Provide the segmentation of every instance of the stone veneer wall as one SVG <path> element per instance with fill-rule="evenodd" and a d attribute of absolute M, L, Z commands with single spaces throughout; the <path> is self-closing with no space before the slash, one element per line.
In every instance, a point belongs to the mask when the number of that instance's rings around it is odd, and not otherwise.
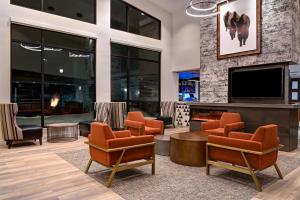
<path fill-rule="evenodd" d="M 284 62 L 298 62 L 299 54 L 300 37 L 299 26 L 299 7 L 298 0 L 262 0 L 262 17 L 261 21 L 262 25 L 262 53 L 259 55 L 239 57 L 221 60 L 217 60 L 217 17 L 211 18 L 201 19 L 200 24 L 201 31 L 200 48 L 200 71 L 201 75 L 200 80 L 200 101 L 204 103 L 227 103 L 228 99 L 228 68 L 233 67 L 238 67 L 265 64 Z"/>

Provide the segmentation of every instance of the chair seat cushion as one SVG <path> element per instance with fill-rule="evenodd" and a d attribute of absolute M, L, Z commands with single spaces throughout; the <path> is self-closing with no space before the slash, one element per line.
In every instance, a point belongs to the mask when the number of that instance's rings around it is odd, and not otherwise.
<path fill-rule="evenodd" d="M 43 128 L 39 126 L 35 125 L 20 125 L 22 126 L 18 126 L 22 129 L 23 137 L 25 139 L 38 139 L 42 137 L 43 135 Z"/>
<path fill-rule="evenodd" d="M 213 129 L 205 130 L 205 132 L 209 132 L 207 133 L 215 135 L 220 136 L 224 136 L 224 130 L 225 132 L 224 128 L 215 128 L 217 129 Z"/>
<path fill-rule="evenodd" d="M 161 130 L 158 128 L 147 127 L 146 125 L 145 130 L 145 134 L 148 135 L 155 135 L 160 134 Z"/>

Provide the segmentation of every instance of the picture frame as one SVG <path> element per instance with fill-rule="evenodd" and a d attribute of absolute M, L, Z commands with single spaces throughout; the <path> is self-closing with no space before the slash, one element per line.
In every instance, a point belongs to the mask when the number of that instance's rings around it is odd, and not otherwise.
<path fill-rule="evenodd" d="M 228 5 L 226 0 L 218 4 L 217 8 L 220 13 L 217 18 L 217 58 L 218 60 L 236 57 L 252 55 L 259 54 L 261 53 L 261 0 L 230 0 Z"/>

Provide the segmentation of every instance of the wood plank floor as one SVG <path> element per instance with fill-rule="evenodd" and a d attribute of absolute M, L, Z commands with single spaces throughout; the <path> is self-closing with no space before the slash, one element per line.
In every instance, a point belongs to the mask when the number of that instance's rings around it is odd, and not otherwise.
<path fill-rule="evenodd" d="M 82 143 L 87 139 L 80 137 L 78 141 L 67 143 L 47 143 L 45 140 L 43 145 L 18 146 L 8 150 L 6 146 L 0 144 L 0 200 L 20 200 L 50 199 L 61 200 L 74 199 L 78 200 L 82 199 L 87 200 L 91 199 L 100 200 L 120 200 L 122 198 L 75 167 L 67 162 L 56 154 L 59 153 L 88 148 Z M 284 180 L 279 180 L 272 185 L 263 189 L 265 190 L 251 199 L 254 200 L 300 200 L 300 166 L 284 177 Z M 300 149 L 291 153 L 281 152 L 279 153 L 292 157 L 300 157 Z"/>
<path fill-rule="evenodd" d="M 78 141 L 67 143 L 46 143 L 42 146 L 37 145 L 29 146 L 16 147 L 9 150 L 3 145 L 0 146 L 0 199 L 11 200 L 15 199 L 20 200 L 50 199 L 65 200 L 73 199 L 80 200 L 121 200 L 122 198 L 103 185 L 88 176 L 81 171 L 58 156 L 56 153 L 70 151 L 77 149 L 88 148 L 83 144 L 84 138 L 80 138 Z"/>

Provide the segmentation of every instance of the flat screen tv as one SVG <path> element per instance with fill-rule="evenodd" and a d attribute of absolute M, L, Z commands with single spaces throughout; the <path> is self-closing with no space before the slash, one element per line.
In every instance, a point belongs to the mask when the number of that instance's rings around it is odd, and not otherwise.
<path fill-rule="evenodd" d="M 180 80 L 179 83 L 179 92 L 182 93 L 195 93 L 195 82 L 186 80 Z"/>
<path fill-rule="evenodd" d="M 280 67 L 272 67 L 268 68 L 258 69 L 259 68 L 250 69 L 232 70 L 230 74 L 230 78 L 231 96 L 233 98 L 273 98 L 275 99 L 284 98 L 284 68 Z"/>

